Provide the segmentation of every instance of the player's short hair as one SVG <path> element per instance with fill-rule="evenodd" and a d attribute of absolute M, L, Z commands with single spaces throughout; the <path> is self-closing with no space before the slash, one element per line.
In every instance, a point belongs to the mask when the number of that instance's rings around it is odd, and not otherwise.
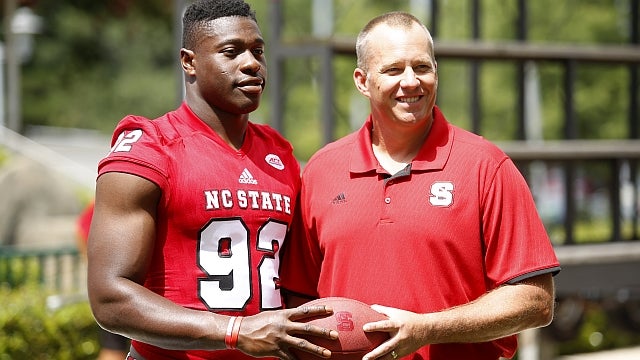
<path fill-rule="evenodd" d="M 184 48 L 191 49 L 194 47 L 198 40 L 199 31 L 205 23 L 222 17 L 235 16 L 248 17 L 257 23 L 255 11 L 251 9 L 250 5 L 242 0 L 197 0 L 187 7 L 183 16 L 183 28 L 182 45 Z"/>
<path fill-rule="evenodd" d="M 419 25 L 426 31 L 429 43 L 430 55 L 432 59 L 435 59 L 434 54 L 434 45 L 432 37 L 426 26 L 416 17 L 409 13 L 401 11 L 393 11 L 378 16 L 370 20 L 360 32 L 357 37 L 356 44 L 357 67 L 366 71 L 369 69 L 367 69 L 368 35 L 376 26 L 383 24 L 393 27 L 408 29 L 415 25 Z"/>

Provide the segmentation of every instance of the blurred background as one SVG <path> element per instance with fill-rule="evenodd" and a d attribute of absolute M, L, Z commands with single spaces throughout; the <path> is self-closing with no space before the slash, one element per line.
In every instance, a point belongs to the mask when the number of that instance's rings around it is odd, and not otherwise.
<path fill-rule="evenodd" d="M 252 115 L 252 121 L 271 124 L 291 141 L 302 164 L 321 146 L 358 128 L 367 117 L 368 103 L 355 89 L 351 76 L 355 63 L 355 35 L 369 19 L 385 11 L 408 10 L 424 21 L 434 36 L 439 75 L 438 104 L 450 121 L 498 143 L 514 160 L 529 182 L 541 215 L 560 258 L 564 270 L 556 277 L 558 301 L 556 318 L 550 327 L 522 335 L 519 360 L 570 359 L 569 355 L 640 347 L 640 245 L 638 163 L 640 156 L 639 76 L 640 56 L 639 1 L 630 0 L 246 0 L 254 7 L 267 44 L 268 84 L 261 108 Z M 154 118 L 178 106 L 182 96 L 182 74 L 178 66 L 182 11 L 190 0 L 2 0 L 0 99 L 0 303 L 0 359 L 94 359 L 99 349 L 96 327 L 86 301 L 84 258 L 78 246 L 77 217 L 92 200 L 97 162 L 108 151 L 111 133 L 117 122 L 128 113 Z M 640 358 L 637 352 L 625 358 Z"/>

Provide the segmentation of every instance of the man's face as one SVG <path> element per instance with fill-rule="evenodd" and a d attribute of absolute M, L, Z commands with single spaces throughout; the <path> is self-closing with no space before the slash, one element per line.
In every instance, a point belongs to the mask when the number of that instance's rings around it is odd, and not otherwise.
<path fill-rule="evenodd" d="M 265 45 L 259 27 L 252 19 L 246 17 L 233 16 L 216 19 L 203 26 L 201 36 L 194 50 L 194 58 L 195 76 L 200 94 L 211 107 L 227 112 L 237 114 L 243 114 L 251 112 L 257 109 L 265 84 L 267 72 L 264 51 Z"/>
<path fill-rule="evenodd" d="M 369 35 L 367 58 L 364 62 L 367 66 L 366 72 L 358 68 L 354 73 L 354 79 L 359 90 L 370 99 L 373 116 L 381 121 L 408 125 L 426 122 L 430 123 L 437 92 L 437 76 L 435 59 L 431 55 L 430 45 L 426 31 L 418 25 L 413 25 L 410 29 L 400 28 L 393 28 L 383 24 L 373 29 Z"/>

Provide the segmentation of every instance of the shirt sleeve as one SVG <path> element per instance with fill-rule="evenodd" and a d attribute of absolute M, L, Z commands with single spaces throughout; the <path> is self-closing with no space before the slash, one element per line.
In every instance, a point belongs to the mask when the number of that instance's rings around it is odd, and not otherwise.
<path fill-rule="evenodd" d="M 533 197 L 525 180 L 510 158 L 506 158 L 498 167 L 494 177 L 488 187 L 488 191 L 483 204 L 483 238 L 486 249 L 485 261 L 488 279 L 496 286 L 510 282 L 515 279 L 522 279 L 547 272 L 557 273 L 560 269 L 558 260 L 543 223 L 537 211 Z"/>
<path fill-rule="evenodd" d="M 151 120 L 137 116 L 127 116 L 117 125 L 112 138 L 110 151 L 106 157 L 99 162 L 98 169 L 98 176 L 108 172 L 124 172 L 142 177 L 155 183 L 162 188 L 167 184 L 169 162 L 165 152 L 165 141 Z"/>
<path fill-rule="evenodd" d="M 318 296 L 317 288 L 322 262 L 322 253 L 304 223 L 303 216 L 304 208 L 303 210 L 299 198 L 291 225 L 291 230 L 283 248 L 281 258 L 280 275 L 281 285 L 284 290 L 297 294 L 304 297 L 315 298 Z"/>

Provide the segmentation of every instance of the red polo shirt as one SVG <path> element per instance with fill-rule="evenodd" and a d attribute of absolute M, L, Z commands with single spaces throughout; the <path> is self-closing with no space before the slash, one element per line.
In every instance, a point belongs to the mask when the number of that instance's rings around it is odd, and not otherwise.
<path fill-rule="evenodd" d="M 526 182 L 512 162 L 499 148 L 478 136 L 448 123 L 436 107 L 432 128 L 425 143 L 410 167 L 391 177 L 378 164 L 371 147 L 371 117 L 359 131 L 324 147 L 311 158 L 304 169 L 301 204 L 306 240 L 301 237 L 290 242 L 280 269 L 283 288 L 302 294 L 321 297 L 341 296 L 422 313 L 435 312 L 472 301 L 500 285 L 547 272 L 558 272 L 559 264 Z M 516 336 L 481 344 L 442 344 L 423 347 L 413 359 L 495 359 L 499 356 L 512 356 L 516 348 Z"/>

